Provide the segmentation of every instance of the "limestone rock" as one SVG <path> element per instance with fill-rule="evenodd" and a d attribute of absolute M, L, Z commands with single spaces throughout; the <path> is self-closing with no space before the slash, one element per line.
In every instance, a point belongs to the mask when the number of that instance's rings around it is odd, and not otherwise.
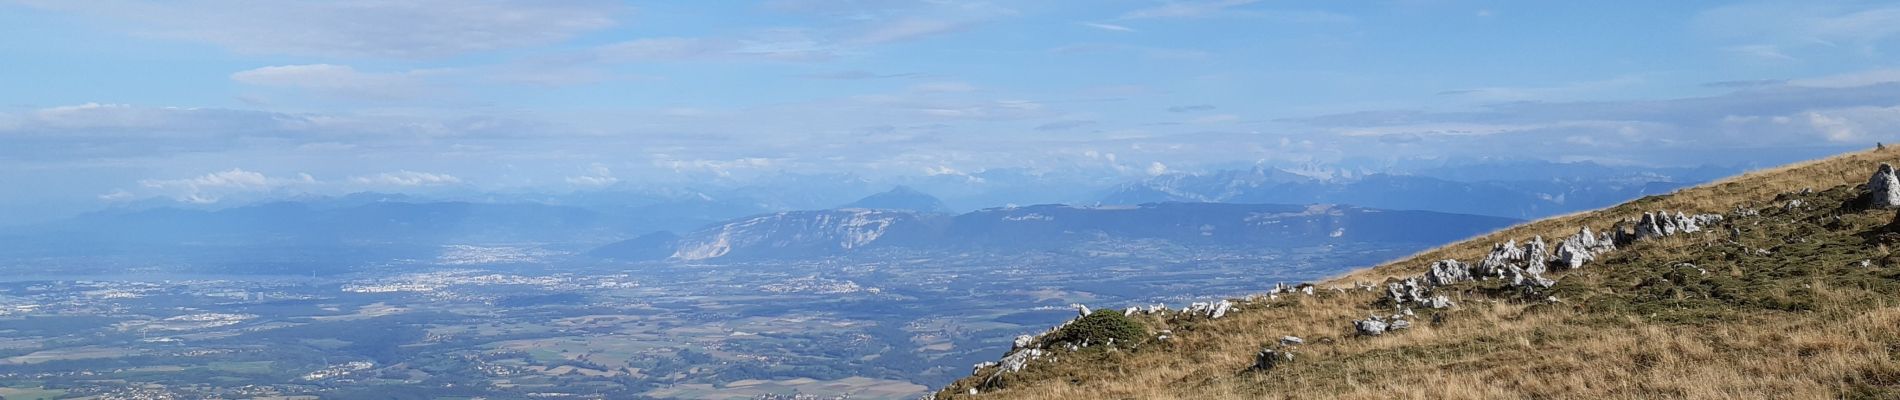
<path fill-rule="evenodd" d="M 1020 335 L 1015 338 L 1013 342 L 1013 346 L 1012 350 L 1020 350 L 1029 347 L 1035 341 L 1035 336 L 1029 335 Z"/>
<path fill-rule="evenodd" d="M 1367 319 L 1354 322 L 1355 330 L 1360 334 L 1370 336 L 1375 336 L 1384 334 L 1388 329 L 1389 325 L 1378 317 L 1371 317 Z"/>
<path fill-rule="evenodd" d="M 1556 265 L 1564 269 L 1575 269 L 1595 260 L 1597 256 L 1615 249 L 1614 241 L 1607 234 L 1600 237 L 1596 235 L 1587 227 L 1582 227 L 1579 232 L 1560 241 L 1555 252 L 1554 259 Z"/>
<path fill-rule="evenodd" d="M 1537 236 L 1531 241 L 1525 244 L 1524 249 L 1524 257 L 1525 269 L 1534 273 L 1540 274 L 1545 271 L 1548 258 L 1547 246 L 1541 236 Z"/>
<path fill-rule="evenodd" d="M 1001 368 L 999 372 L 1018 372 L 1025 368 L 1032 361 L 1040 358 L 1047 353 L 1039 349 L 1026 349 L 1014 352 L 1005 357 L 1000 363 Z"/>
<path fill-rule="evenodd" d="M 1427 299 L 1421 303 L 1427 307 L 1435 309 L 1443 309 L 1451 307 L 1453 304 L 1449 298 L 1443 295 L 1439 295 Z"/>
<path fill-rule="evenodd" d="M 983 363 L 978 363 L 973 366 L 972 374 L 975 374 L 986 368 L 995 366 L 1000 365 L 996 362 L 981 362 Z"/>
<path fill-rule="evenodd" d="M 1426 282 L 1433 286 L 1443 286 L 1473 280 L 1470 266 L 1455 259 L 1449 259 L 1434 262 L 1431 266 L 1430 270 L 1426 276 Z"/>
<path fill-rule="evenodd" d="M 1197 302 L 1193 303 L 1182 311 L 1189 314 L 1204 315 L 1212 319 L 1218 319 L 1224 317 L 1233 307 L 1233 303 L 1227 300 L 1221 300 L 1217 302 Z"/>
<path fill-rule="evenodd" d="M 1410 322 L 1406 320 L 1402 319 L 1395 319 L 1388 324 L 1388 330 L 1397 330 L 1408 329 L 1410 326 Z"/>
<path fill-rule="evenodd" d="M 1395 303 L 1402 303 L 1419 301 L 1425 298 L 1422 287 L 1419 284 L 1417 278 L 1412 278 L 1401 281 L 1387 284 L 1387 296 L 1392 299 Z"/>
<path fill-rule="evenodd" d="M 1900 177 L 1897 177 L 1893 166 L 1887 163 L 1881 163 L 1866 185 L 1870 199 L 1869 206 L 1872 208 L 1885 209 L 1900 208 Z"/>

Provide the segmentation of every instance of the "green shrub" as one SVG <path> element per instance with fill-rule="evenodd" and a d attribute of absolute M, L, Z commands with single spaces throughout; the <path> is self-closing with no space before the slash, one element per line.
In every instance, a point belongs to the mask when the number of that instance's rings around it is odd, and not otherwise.
<path fill-rule="evenodd" d="M 1047 343 L 1069 343 L 1079 345 L 1086 343 L 1092 345 L 1106 344 L 1111 339 L 1119 345 L 1138 343 L 1146 337 L 1146 330 L 1140 323 L 1125 316 L 1120 312 L 1111 310 L 1098 310 L 1071 323 L 1048 336 Z"/>

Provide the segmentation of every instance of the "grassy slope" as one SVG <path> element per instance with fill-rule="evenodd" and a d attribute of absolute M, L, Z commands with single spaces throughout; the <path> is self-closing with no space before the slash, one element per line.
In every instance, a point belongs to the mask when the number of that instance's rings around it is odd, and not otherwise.
<path fill-rule="evenodd" d="M 1739 207 L 1761 211 L 1759 216 L 1730 215 L 1729 222 L 1743 233 L 1731 242 L 1727 228 L 1635 244 L 1579 270 L 1553 274 L 1559 285 L 1528 297 L 1482 281 L 1444 288 L 1460 306 L 1443 312 L 1422 312 L 1414 329 L 1376 337 L 1351 335 L 1350 321 L 1393 310 L 1378 303 L 1382 291 L 1347 290 L 1242 302 L 1241 311 L 1214 321 L 1176 317 L 1141 317 L 1151 330 L 1172 329 L 1175 340 L 1146 342 L 1132 349 L 1063 351 L 995 384 L 971 377 L 943 389 L 939 398 L 1618 398 L 1900 398 L 1900 257 L 1887 249 L 1900 244 L 1900 234 L 1884 233 L 1895 212 L 1842 209 L 1879 162 L 1900 162 L 1900 150 L 1855 153 L 1754 173 L 1600 210 L 1533 222 L 1329 280 L 1323 288 L 1420 274 L 1431 261 L 1448 258 L 1476 261 L 1496 242 L 1540 235 L 1551 241 L 1586 225 L 1599 232 L 1646 210 L 1729 213 Z M 1245 372 L 1255 352 L 1284 335 L 1302 336 L 1309 344 L 1295 348 L 1296 360 L 1266 372 Z M 1802 199 L 1808 207 L 1783 210 L 1789 199 Z M 980 396 L 965 395 L 972 386 L 985 388 Z M 1677 266 L 1687 261 L 1708 273 Z M 1813 194 L 1786 195 L 1811 187 Z"/>

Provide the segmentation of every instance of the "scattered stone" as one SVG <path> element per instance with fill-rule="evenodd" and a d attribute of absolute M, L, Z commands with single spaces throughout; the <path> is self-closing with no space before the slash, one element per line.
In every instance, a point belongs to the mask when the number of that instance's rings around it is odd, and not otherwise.
<path fill-rule="evenodd" d="M 972 374 L 975 374 L 986 368 L 995 366 L 1000 365 L 996 362 L 981 362 L 983 363 L 978 363 L 973 366 Z"/>
<path fill-rule="evenodd" d="M 1791 211 L 1802 208 L 1806 205 L 1805 201 L 1798 199 L 1794 199 L 1788 201 L 1783 208 L 1784 211 Z"/>
<path fill-rule="evenodd" d="M 1294 336 L 1285 336 L 1279 339 L 1279 344 L 1289 346 L 1296 345 L 1302 345 L 1306 342 L 1301 338 Z"/>
<path fill-rule="evenodd" d="M 1514 265 L 1506 267 L 1501 276 L 1515 286 L 1524 287 L 1533 285 L 1538 287 L 1547 288 L 1554 285 L 1556 281 L 1541 276 L 1540 274 L 1525 270 Z"/>
<path fill-rule="evenodd" d="M 1033 344 L 1036 336 L 1028 335 L 1020 335 L 1014 339 L 1012 351 L 1026 348 Z"/>
<path fill-rule="evenodd" d="M 1441 286 L 1474 280 L 1471 271 L 1471 266 L 1454 259 L 1448 259 L 1434 262 L 1426 276 L 1426 281 L 1432 286 Z"/>
<path fill-rule="evenodd" d="M 1453 307 L 1453 302 L 1447 297 L 1443 295 L 1438 295 L 1426 300 L 1421 304 L 1434 309 L 1443 309 Z"/>
<path fill-rule="evenodd" d="M 1384 334 L 1388 328 L 1388 324 L 1375 316 L 1364 320 L 1360 320 L 1353 323 L 1356 330 L 1359 334 L 1370 336 L 1376 336 Z"/>
<path fill-rule="evenodd" d="M 1390 324 L 1389 322 L 1388 330 L 1397 330 L 1408 329 L 1410 326 L 1410 322 L 1406 320 L 1402 319 L 1394 319 Z"/>
<path fill-rule="evenodd" d="M 1524 261 L 1526 265 L 1525 269 L 1534 274 L 1540 274 L 1545 271 L 1548 258 L 1547 255 L 1547 246 L 1541 236 L 1536 236 L 1524 246 Z"/>
<path fill-rule="evenodd" d="M 1873 266 L 1871 260 L 1863 260 L 1858 263 L 1860 267 L 1867 268 L 1869 268 Z"/>
<path fill-rule="evenodd" d="M 1616 244 L 1621 245 L 1637 241 L 1676 235 L 1677 234 L 1697 232 L 1723 219 L 1720 214 L 1702 214 L 1690 216 L 1678 211 L 1677 213 L 1660 212 L 1645 212 L 1641 218 L 1636 221 L 1633 233 L 1624 233 L 1623 227 L 1627 221 L 1618 223 Z"/>
<path fill-rule="evenodd" d="M 1417 278 L 1409 278 L 1402 281 L 1387 284 L 1387 296 L 1392 299 L 1395 303 L 1402 304 L 1408 302 L 1422 301 L 1425 297 L 1423 289 L 1419 284 Z"/>
<path fill-rule="evenodd" d="M 1024 349 L 1012 353 L 1006 356 L 1000 363 L 1000 368 L 999 372 L 1018 372 L 1027 367 L 1031 361 L 1041 358 L 1046 352 L 1039 349 Z"/>
<path fill-rule="evenodd" d="M 1896 176 L 1893 166 L 1887 163 L 1881 163 L 1873 176 L 1871 176 L 1866 186 L 1869 193 L 1869 207 L 1873 208 L 1884 209 L 1900 208 L 1900 177 Z"/>
<path fill-rule="evenodd" d="M 1587 227 L 1582 227 L 1579 232 L 1560 241 L 1555 254 L 1555 260 L 1557 265 L 1566 269 L 1575 269 L 1595 260 L 1598 255 L 1615 249 L 1614 240 L 1611 240 L 1607 234 L 1601 237 L 1597 236 Z"/>
<path fill-rule="evenodd" d="M 1697 265 L 1692 263 L 1685 263 L 1679 263 L 1674 266 L 1676 268 L 1687 268 L 1696 270 L 1701 275 L 1707 275 L 1708 271 L 1702 268 Z"/>
<path fill-rule="evenodd" d="M 1195 302 L 1183 310 L 1184 313 L 1200 315 L 1204 315 L 1212 319 L 1218 319 L 1224 317 L 1233 307 L 1233 303 L 1227 300 L 1221 300 L 1217 302 Z"/>

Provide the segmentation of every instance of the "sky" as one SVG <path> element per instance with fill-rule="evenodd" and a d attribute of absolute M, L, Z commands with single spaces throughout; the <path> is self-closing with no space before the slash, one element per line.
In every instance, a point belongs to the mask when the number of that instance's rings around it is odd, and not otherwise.
<path fill-rule="evenodd" d="M 1411 160 L 1506 158 L 1658 166 L 1742 163 L 1799 149 L 1846 149 L 1900 136 L 1900 3 L 1866 1 L 1617 1 L 1561 2 L 1426 0 L 1348 1 L 1194 0 L 979 1 L 811 0 L 641 2 L 450 0 L 383 1 L 139 0 L 0 0 L 0 187 L 0 210 L 34 213 L 154 198 L 209 204 L 246 192 L 570 191 L 715 180 L 771 179 L 776 175 L 844 173 L 870 177 L 966 175 L 988 170 L 1093 171 L 1130 178 L 1235 165 L 1376 165 Z"/>

